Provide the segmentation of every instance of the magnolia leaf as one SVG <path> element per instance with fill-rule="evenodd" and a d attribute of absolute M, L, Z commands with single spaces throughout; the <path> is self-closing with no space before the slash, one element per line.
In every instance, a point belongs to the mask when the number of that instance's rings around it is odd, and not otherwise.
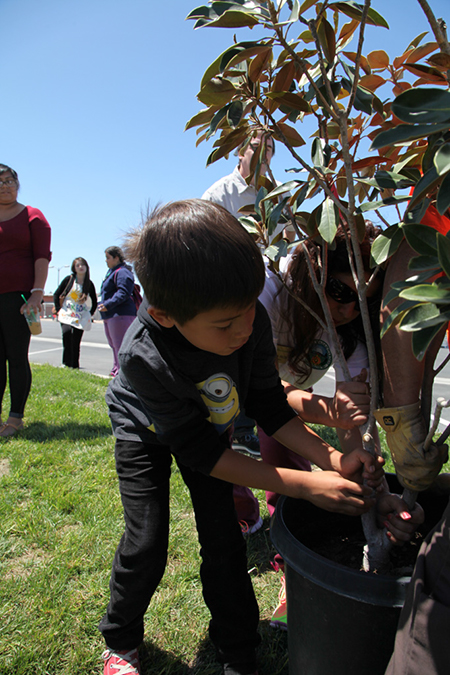
<path fill-rule="evenodd" d="M 380 331 L 380 336 L 381 338 L 392 328 L 400 323 L 409 309 L 413 307 L 417 306 L 417 303 L 410 301 L 404 301 L 394 309 L 384 321 Z"/>
<path fill-rule="evenodd" d="M 270 237 L 275 231 L 277 227 L 281 217 L 283 211 L 289 198 L 290 197 L 286 197 L 281 201 L 271 210 L 270 215 L 266 223 L 268 231 Z"/>
<path fill-rule="evenodd" d="M 430 319 L 433 319 L 440 316 L 439 310 L 435 304 L 431 303 L 422 303 L 424 304 L 419 304 L 409 310 L 401 320 L 401 326 L 403 330 L 410 331 L 415 330 L 414 325 L 418 323 L 422 323 Z"/>
<path fill-rule="evenodd" d="M 450 69 L 450 55 L 442 52 L 433 55 L 427 59 L 427 62 L 434 66 L 441 67 L 446 69 Z"/>
<path fill-rule="evenodd" d="M 300 15 L 301 15 L 314 5 L 315 5 L 317 0 L 304 0 L 304 1 L 301 6 L 299 11 Z"/>
<path fill-rule="evenodd" d="M 268 98 L 275 101 L 279 106 L 283 105 L 288 107 L 294 110 L 310 113 L 311 109 L 309 105 L 305 99 L 301 95 L 291 92 L 285 91 L 283 92 L 269 92 L 266 94 Z"/>
<path fill-rule="evenodd" d="M 216 19 L 210 21 L 205 25 L 209 27 L 215 27 L 234 28 L 247 27 L 251 28 L 258 24 L 260 20 L 259 16 L 255 13 L 251 13 L 243 8 L 239 8 L 236 4 L 233 9 L 226 10 L 223 14 Z M 216 6 L 218 3 L 214 3 Z"/>
<path fill-rule="evenodd" d="M 420 302 L 429 302 L 437 304 L 450 304 L 450 284 L 444 283 L 438 285 L 434 282 L 429 284 L 421 284 L 402 290 L 399 295 L 403 298 Z"/>
<path fill-rule="evenodd" d="M 235 129 L 241 120 L 243 112 L 244 107 L 242 101 L 238 100 L 232 102 L 228 109 L 226 113 L 227 120 L 230 127 Z"/>
<path fill-rule="evenodd" d="M 432 66 L 427 66 L 420 64 L 412 64 L 404 63 L 403 66 L 405 69 L 416 75 L 425 79 L 425 82 L 442 82 L 443 84 L 447 84 L 447 80 L 445 76 L 436 68 Z"/>
<path fill-rule="evenodd" d="M 258 82 L 261 76 L 265 69 L 272 60 L 272 47 L 268 47 L 259 53 L 251 62 L 248 71 L 248 76 L 252 82 Z"/>
<path fill-rule="evenodd" d="M 433 228 L 421 223 L 408 223 L 401 228 L 408 243 L 414 251 L 422 255 L 437 257 L 437 251 L 436 230 Z"/>
<path fill-rule="evenodd" d="M 450 122 L 437 124 L 401 124 L 395 127 L 379 133 L 373 140 L 371 148 L 376 150 L 384 147 L 420 139 L 425 138 L 433 134 L 448 130 Z"/>
<path fill-rule="evenodd" d="M 409 210 L 415 205 L 427 196 L 427 194 L 433 191 L 442 180 L 433 165 L 422 177 L 415 186 L 408 208 Z"/>
<path fill-rule="evenodd" d="M 420 43 L 425 36 L 428 35 L 428 31 L 427 31 L 418 35 L 408 46 L 406 51 L 408 51 L 412 48 L 416 48 Z"/>
<path fill-rule="evenodd" d="M 336 9 L 351 18 L 361 21 L 363 7 L 361 4 L 348 0 L 344 2 L 334 2 L 328 6 L 332 9 Z M 367 18 L 367 23 L 373 25 L 389 28 L 388 24 L 382 16 L 372 8 L 369 8 Z"/>
<path fill-rule="evenodd" d="M 429 42 L 422 45 L 416 47 L 408 56 L 405 62 L 407 64 L 417 63 L 421 59 L 425 58 L 429 54 L 434 51 L 438 48 L 438 44 L 435 42 Z"/>
<path fill-rule="evenodd" d="M 383 200 L 379 200 L 374 202 L 367 202 L 362 204 L 357 208 L 358 212 L 364 213 L 364 212 L 381 208 L 381 207 L 395 205 L 409 200 L 409 196 L 396 196 L 394 195 Z"/>
<path fill-rule="evenodd" d="M 305 142 L 298 132 L 292 127 L 284 123 L 279 122 L 277 126 L 292 147 L 299 147 L 306 144 Z M 273 135 L 276 137 L 276 134 Z"/>
<path fill-rule="evenodd" d="M 187 123 L 185 127 L 185 131 L 194 127 L 209 123 L 213 117 L 216 111 L 215 107 L 211 107 L 202 110 L 192 117 Z"/>
<path fill-rule="evenodd" d="M 367 59 L 369 64 L 372 69 L 387 68 L 389 65 L 389 57 L 387 53 L 383 50 L 376 50 L 371 52 L 367 55 Z"/>
<path fill-rule="evenodd" d="M 436 202 L 436 207 L 438 211 L 442 216 L 450 207 L 450 172 L 444 179 L 439 189 Z"/>
<path fill-rule="evenodd" d="M 395 253 L 403 239 L 403 230 L 397 226 L 399 225 L 393 225 L 382 232 L 374 241 L 371 248 L 371 267 L 382 264 Z"/>
<path fill-rule="evenodd" d="M 425 355 L 428 348 L 434 338 L 439 332 L 441 330 L 441 326 L 433 326 L 435 327 L 426 328 L 412 334 L 412 338 L 411 343 L 413 352 L 417 359 L 421 361 Z"/>
<path fill-rule="evenodd" d="M 408 264 L 408 269 L 412 271 L 422 271 L 429 270 L 430 272 L 433 270 L 439 270 L 439 261 L 437 256 L 425 255 L 419 255 L 411 258 Z"/>
<path fill-rule="evenodd" d="M 450 311 L 445 312 L 437 312 L 436 316 L 425 317 L 422 321 L 409 322 L 409 312 L 407 315 L 402 321 L 400 326 L 403 331 L 412 333 L 433 327 L 437 327 L 440 328 L 448 323 L 450 319 Z M 420 307 L 425 307 L 429 305 L 420 305 Z M 434 307 L 434 304 L 429 306 Z"/>
<path fill-rule="evenodd" d="M 339 209 L 331 198 L 328 196 L 322 204 L 321 214 L 318 229 L 320 234 L 325 241 L 330 244 L 334 241 L 339 221 Z"/>
<path fill-rule="evenodd" d="M 445 143 L 439 148 L 434 157 L 433 162 L 438 174 L 441 175 L 446 174 L 450 169 L 450 143 Z"/>
<path fill-rule="evenodd" d="M 392 103 L 391 110 L 402 122 L 413 124 L 438 124 L 450 121 L 450 92 L 435 88 L 412 88 L 399 95 Z"/>
<path fill-rule="evenodd" d="M 334 30 L 330 23 L 324 18 L 322 18 L 317 28 L 317 33 L 321 47 L 322 47 L 323 53 L 327 62 L 330 66 L 334 63 L 336 52 L 336 38 Z"/>
<path fill-rule="evenodd" d="M 442 269 L 448 278 L 450 278 L 450 239 L 438 232 L 437 235 L 437 248 L 439 260 Z"/>
<path fill-rule="evenodd" d="M 373 93 L 377 88 L 386 83 L 386 80 L 380 76 L 376 74 L 369 74 L 371 75 L 366 75 L 360 78 L 360 82 L 361 86 Z"/>
<path fill-rule="evenodd" d="M 374 178 L 378 186 L 383 189 L 401 189 L 412 186 L 416 183 L 411 180 L 400 174 L 398 174 L 392 171 L 382 170 L 378 170 L 375 174 Z"/>
<path fill-rule="evenodd" d="M 239 221 L 245 228 L 249 233 L 255 235 L 260 236 L 261 232 L 259 227 L 257 225 L 257 221 L 253 218 L 244 216 L 239 218 Z"/>
<path fill-rule="evenodd" d="M 271 261 L 275 262 L 281 258 L 286 256 L 288 251 L 288 242 L 282 238 L 280 241 L 272 245 L 265 249 L 264 253 Z"/>
<path fill-rule="evenodd" d="M 293 190 L 298 188 L 301 184 L 303 187 L 303 182 L 293 180 L 295 181 L 290 181 L 278 186 L 273 190 L 264 198 L 265 200 L 273 198 L 285 193 Z"/>
<path fill-rule="evenodd" d="M 229 80 L 217 77 L 214 77 L 202 87 L 197 97 L 203 104 L 210 106 L 217 106 L 222 105 L 222 106 L 231 101 L 237 90 Z"/>

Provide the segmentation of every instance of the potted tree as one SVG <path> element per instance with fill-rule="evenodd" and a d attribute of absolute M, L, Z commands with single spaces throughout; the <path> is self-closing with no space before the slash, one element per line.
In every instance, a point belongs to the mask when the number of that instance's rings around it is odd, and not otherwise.
<path fill-rule="evenodd" d="M 404 301 L 393 315 L 391 323 L 401 322 L 402 328 L 412 331 L 415 353 L 421 357 L 445 321 L 449 320 L 450 243 L 446 236 L 425 232 L 419 220 L 433 198 L 441 214 L 450 207 L 450 97 L 449 88 L 450 50 L 443 20 L 437 20 L 426 0 L 418 0 L 436 40 L 425 42 L 426 31 L 411 40 L 402 54 L 392 60 L 383 48 L 363 55 L 364 34 L 368 24 L 386 32 L 390 27 L 371 2 L 299 0 L 234 0 L 225 2 L 212 1 L 193 10 L 187 18 L 195 21 L 195 27 L 244 28 L 263 31 L 263 37 L 235 42 L 206 69 L 197 98 L 206 106 L 186 124 L 187 129 L 196 127 L 200 142 L 215 138 L 207 164 L 226 156 L 257 133 L 272 137 L 287 148 L 295 164 L 290 171 L 299 176 L 280 185 L 270 171 L 268 176 L 259 175 L 265 155 L 264 141 L 250 166 L 259 188 L 252 215 L 243 214 L 241 221 L 260 240 L 275 272 L 289 245 L 282 235 L 272 236 L 281 218 L 290 222 L 296 233 L 296 243 L 313 239 L 321 262 L 319 278 L 312 274 L 312 281 L 321 300 L 325 320 L 345 373 L 345 363 L 325 299 L 327 249 L 332 247 L 339 224 L 348 232 L 351 267 L 358 295 L 370 360 L 371 415 L 363 434 L 364 447 L 373 453 L 374 410 L 379 406 L 377 366 L 366 298 L 367 288 L 359 245 L 364 234 L 365 218 L 373 212 L 386 228 L 373 247 L 374 273 L 395 251 L 405 236 L 419 256 L 411 268 L 419 277 L 396 284 L 387 300 L 400 294 Z M 383 568 L 390 546 L 385 534 L 376 527 L 374 513 L 362 519 L 367 543 L 364 566 L 367 571 Z M 394 605 L 394 619 L 380 619 L 394 631 L 404 580 L 396 588 L 386 587 L 387 599 L 380 602 L 381 591 L 369 591 L 369 606 Z M 371 626 L 366 641 L 360 640 L 362 657 L 367 658 L 367 645 L 373 641 L 374 617 L 366 617 L 363 623 Z M 352 672 L 345 660 L 336 659 L 336 644 L 330 644 L 333 673 L 339 660 L 344 664 L 341 672 Z M 302 147 L 305 143 L 302 124 L 313 137 L 308 160 Z M 426 280 L 441 267 L 447 276 L 423 288 Z M 323 661 L 316 666 L 309 660 L 307 673 L 324 672 Z M 306 667 L 290 650 L 292 668 Z M 290 577 L 287 573 L 288 592 L 295 601 L 296 591 L 289 589 Z M 347 598 L 353 577 L 341 594 Z M 380 663 L 373 672 L 382 672 L 383 658 Z M 338 643 L 345 645 L 339 632 Z M 312 651 L 320 652 L 311 641 Z"/>

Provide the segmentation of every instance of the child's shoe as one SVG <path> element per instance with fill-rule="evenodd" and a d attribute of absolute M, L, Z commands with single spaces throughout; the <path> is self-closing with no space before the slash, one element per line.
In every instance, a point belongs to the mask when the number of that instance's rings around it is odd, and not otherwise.
<path fill-rule="evenodd" d="M 263 520 L 260 515 L 257 522 L 251 525 L 244 520 L 240 520 L 239 522 L 243 536 L 245 537 L 250 535 L 260 530 L 263 524 Z"/>
<path fill-rule="evenodd" d="M 108 649 L 103 652 L 102 656 L 105 661 L 103 675 L 141 675 L 140 665 L 138 651 L 137 649 L 115 651 Z"/>
<path fill-rule="evenodd" d="M 279 628 L 283 630 L 287 630 L 287 608 L 286 599 L 285 578 L 284 574 L 281 579 L 281 588 L 279 594 L 278 605 L 273 614 L 269 626 Z"/>

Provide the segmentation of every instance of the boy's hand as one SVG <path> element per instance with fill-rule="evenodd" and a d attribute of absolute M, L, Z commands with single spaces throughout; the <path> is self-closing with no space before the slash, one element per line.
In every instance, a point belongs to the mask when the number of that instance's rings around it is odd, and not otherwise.
<path fill-rule="evenodd" d="M 362 369 L 361 373 L 349 382 L 339 382 L 334 396 L 329 407 L 329 413 L 332 425 L 342 429 L 351 429 L 366 423 L 370 408 L 370 396 L 368 384 L 365 382 L 367 375 L 366 369 Z"/>
<path fill-rule="evenodd" d="M 412 511 L 402 499 L 400 495 L 385 492 L 378 496 L 376 504 L 377 516 L 377 523 L 380 528 L 386 527 L 388 536 L 391 542 L 395 545 L 400 546 L 411 539 L 418 526 L 424 522 L 424 513 L 422 507 L 416 502 Z"/>
<path fill-rule="evenodd" d="M 347 454 L 339 453 L 338 462 L 336 469 L 342 476 L 356 482 L 361 483 L 366 480 L 366 485 L 376 490 L 383 489 L 384 470 L 382 468 L 385 462 L 383 458 L 377 455 L 374 457 L 369 453 L 361 449 L 357 449 Z"/>
<path fill-rule="evenodd" d="M 372 489 L 354 482 L 347 480 L 337 473 L 332 471 L 313 471 L 308 476 L 308 486 L 306 498 L 317 506 L 328 511 L 332 511 L 354 516 L 361 515 L 369 510 L 376 502 Z"/>

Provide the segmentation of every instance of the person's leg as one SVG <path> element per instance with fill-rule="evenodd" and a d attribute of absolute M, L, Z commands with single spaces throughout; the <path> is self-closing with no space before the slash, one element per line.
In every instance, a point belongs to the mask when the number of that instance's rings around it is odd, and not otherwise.
<path fill-rule="evenodd" d="M 113 351 L 113 368 L 111 372 L 113 376 L 117 375 L 119 368 L 118 353 L 126 332 L 131 324 L 132 324 L 135 318 L 134 316 L 116 316 L 109 319 L 105 320 L 105 332 L 109 343 Z"/>
<path fill-rule="evenodd" d="M 427 536 L 420 549 L 413 575 L 410 582 L 398 626 L 394 650 L 385 675 L 441 675 L 450 671 L 450 646 L 447 638 L 450 633 L 450 501 L 443 518 L 433 531 Z"/>
<path fill-rule="evenodd" d="M 258 500 L 250 489 L 246 487 L 235 485 L 233 485 L 233 497 L 238 520 L 241 525 L 242 532 L 245 534 L 252 534 L 261 528 L 262 524 L 262 519 L 260 515 L 259 503 Z"/>
<path fill-rule="evenodd" d="M 73 328 L 69 325 L 65 324 L 61 324 L 62 337 L 63 347 L 62 362 L 64 366 L 68 367 L 72 367 L 72 338 Z"/>
<path fill-rule="evenodd" d="M 231 484 L 191 470 L 179 463 L 179 467 L 184 480 L 190 491 L 195 514 L 202 559 L 200 574 L 202 579 L 204 599 L 211 613 L 211 619 L 209 629 L 210 637 L 216 649 L 218 658 L 221 663 L 244 664 L 241 672 L 254 672 L 256 668 L 255 650 L 260 641 L 257 631 L 259 619 L 259 612 L 250 577 L 247 570 L 246 546 L 238 524 L 234 507 Z"/>
<path fill-rule="evenodd" d="M 258 426 L 258 434 L 260 441 L 260 450 L 263 461 L 270 465 L 307 471 L 311 471 L 311 465 L 309 461 L 290 450 L 273 438 L 266 435 L 262 429 Z M 269 514 L 272 515 L 279 497 L 277 493 L 266 491 L 266 500 Z"/>
<path fill-rule="evenodd" d="M 1 345 L 3 364 L 6 360 L 8 364 L 9 383 L 11 403 L 8 421 L 17 427 L 21 425 L 25 406 L 31 386 L 31 370 L 28 359 L 28 352 L 30 340 L 30 332 L 25 317 L 19 312 L 23 302 L 20 293 L 0 294 L 0 330 L 2 337 Z M 0 379 L 0 389 L 3 383 L 3 392 L 5 385 Z M 5 368 L 4 364 L 0 365 L 0 371 Z"/>
<path fill-rule="evenodd" d="M 79 369 L 80 365 L 79 366 L 80 358 L 80 346 L 84 331 L 76 328 L 74 328 L 72 338 L 72 358 L 73 368 Z"/>
<path fill-rule="evenodd" d="M 116 651 L 136 649 L 142 641 L 144 632 L 144 615 L 165 570 L 167 554 L 169 523 L 169 487 L 171 456 L 168 448 L 161 446 L 152 446 L 137 442 L 117 441 L 115 453 L 120 492 L 124 509 L 125 529 L 114 558 L 110 582 L 110 601 L 105 615 L 100 623 L 99 628 L 109 649 Z"/>

